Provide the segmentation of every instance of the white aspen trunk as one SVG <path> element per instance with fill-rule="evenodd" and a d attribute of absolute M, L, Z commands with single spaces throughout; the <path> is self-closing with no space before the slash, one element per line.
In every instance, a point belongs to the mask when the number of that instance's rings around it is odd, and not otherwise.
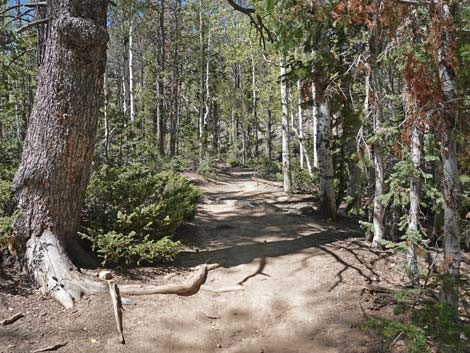
<path fill-rule="evenodd" d="M 265 146 L 265 155 L 266 159 L 270 162 L 272 159 L 272 112 L 269 108 L 266 108 L 266 119 Z"/>
<path fill-rule="evenodd" d="M 412 176 L 410 186 L 410 203 L 409 214 L 408 233 L 417 232 L 419 231 L 419 224 L 418 220 L 420 200 L 420 189 L 419 176 Z M 416 246 L 415 242 L 408 240 L 407 249 L 407 269 L 412 285 L 415 287 L 419 286 L 419 271 L 416 253 Z M 411 142 L 411 158 L 413 166 L 416 170 L 420 170 L 421 158 L 421 140 L 420 133 L 415 123 L 413 127 Z"/>
<path fill-rule="evenodd" d="M 285 57 L 286 56 L 282 55 L 280 61 L 281 89 L 281 108 L 282 112 L 281 116 L 282 138 L 282 157 L 283 179 L 283 186 L 285 192 L 291 192 L 292 188 L 291 174 L 290 157 L 289 142 L 290 138 L 289 133 L 289 123 L 288 100 L 288 96 L 287 83 L 285 77 L 286 72 L 285 61 Z"/>
<path fill-rule="evenodd" d="M 106 72 L 104 74 L 103 92 L 104 90 L 104 106 L 103 110 L 104 122 L 104 143 L 105 155 L 108 160 L 109 156 L 110 134 L 109 128 L 108 109 L 108 80 Z"/>
<path fill-rule="evenodd" d="M 334 188 L 334 171 L 331 145 L 332 137 L 332 119 L 328 101 L 324 98 L 320 100 L 317 94 L 317 112 L 318 118 L 317 122 L 316 139 L 318 155 L 318 164 L 320 179 L 320 207 L 319 212 L 322 218 L 332 219 L 336 218 L 336 200 Z"/>
<path fill-rule="evenodd" d="M 316 94 L 315 85 L 312 81 L 312 103 L 313 101 L 312 108 L 312 124 L 313 132 L 312 130 L 313 142 L 313 167 L 318 170 L 318 161 L 317 140 L 317 115 Z"/>
<path fill-rule="evenodd" d="M 259 142 L 258 129 L 259 129 L 258 125 L 257 104 L 256 82 L 256 70 L 253 52 L 251 53 L 252 73 L 252 100 L 253 98 L 252 105 L 254 122 L 255 142 L 255 158 L 258 159 L 259 155 Z M 251 46 L 251 41 L 250 44 Z"/>
<path fill-rule="evenodd" d="M 200 0 L 199 1 L 198 17 L 199 21 L 199 40 L 200 62 L 200 71 L 199 94 L 199 117 L 198 121 L 199 135 L 199 146 L 200 160 L 204 157 L 205 152 L 205 148 L 203 140 L 204 134 L 204 85 L 205 79 L 204 56 L 204 39 L 203 32 L 202 9 L 202 1 Z"/>
<path fill-rule="evenodd" d="M 204 143 L 207 144 L 207 129 L 210 111 L 211 100 L 210 81 L 210 76 L 211 54 L 211 32 L 209 28 L 208 36 L 207 59 L 206 65 L 205 86 L 206 93 L 205 107 L 205 111 L 203 119 L 203 125 L 204 131 L 203 136 L 205 140 Z"/>
<path fill-rule="evenodd" d="M 129 44 L 128 52 L 129 62 L 129 90 L 130 110 L 130 121 L 134 123 L 135 117 L 135 103 L 134 80 L 134 71 L 133 48 L 133 24 L 131 19 L 129 27 L 129 38 L 128 36 Z"/>
<path fill-rule="evenodd" d="M 303 171 L 304 167 L 304 156 L 303 135 L 303 112 L 301 104 L 302 104 L 301 83 L 300 79 L 297 81 L 298 101 L 298 123 L 299 151 L 300 167 Z"/>
<path fill-rule="evenodd" d="M 122 84 L 122 111 L 126 116 L 128 109 L 127 98 L 128 94 L 127 89 L 128 88 L 126 80 L 127 75 L 126 74 L 126 70 L 124 67 L 123 71 Z M 125 64 L 127 63 L 127 59 L 123 59 L 125 60 Z"/>

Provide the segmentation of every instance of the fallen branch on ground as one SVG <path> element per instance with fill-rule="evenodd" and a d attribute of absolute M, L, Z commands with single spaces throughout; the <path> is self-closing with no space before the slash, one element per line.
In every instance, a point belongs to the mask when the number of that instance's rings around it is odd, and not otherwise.
<path fill-rule="evenodd" d="M 1 324 L 4 326 L 11 324 L 24 317 L 24 315 L 23 313 L 19 313 L 17 314 L 16 314 L 10 318 L 5 320 L 1 321 Z"/>
<path fill-rule="evenodd" d="M 33 353 L 38 353 L 42 352 L 53 351 L 65 346 L 69 343 L 67 342 L 63 342 L 65 343 L 54 344 L 56 345 L 46 347 L 41 349 L 35 350 L 34 349 Z"/>

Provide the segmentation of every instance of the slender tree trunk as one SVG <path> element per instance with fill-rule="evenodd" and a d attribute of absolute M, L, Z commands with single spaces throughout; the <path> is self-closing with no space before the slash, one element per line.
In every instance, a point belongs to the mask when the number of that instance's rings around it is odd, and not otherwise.
<path fill-rule="evenodd" d="M 282 113 L 281 117 L 282 135 L 282 157 L 283 179 L 284 192 L 291 192 L 292 188 L 291 174 L 290 157 L 290 150 L 289 146 L 290 140 L 289 122 L 288 101 L 288 93 L 287 84 L 285 76 L 286 72 L 285 61 L 285 56 L 283 55 L 280 61 L 281 89 L 281 105 Z"/>
<path fill-rule="evenodd" d="M 199 117 L 198 121 L 199 137 L 199 145 L 200 161 L 205 157 L 204 134 L 204 93 L 205 71 L 204 39 L 203 24 L 203 15 L 202 0 L 199 0 L 198 16 L 199 22 L 199 55 L 200 63 L 199 94 Z"/>
<path fill-rule="evenodd" d="M 317 115 L 316 94 L 316 90 L 314 82 L 313 81 L 311 85 L 312 93 L 312 125 L 313 147 L 313 167 L 318 170 L 318 161 L 317 142 L 317 119 L 318 113 Z"/>
<path fill-rule="evenodd" d="M 104 144 L 105 156 L 108 161 L 109 159 L 110 137 L 109 121 L 108 114 L 108 81 L 106 72 L 105 71 L 104 78 L 104 86 L 103 93 L 104 106 L 103 110 L 104 124 Z"/>
<path fill-rule="evenodd" d="M 436 60 L 439 68 L 439 75 L 445 104 L 442 115 L 442 121 L 440 131 L 441 139 L 440 151 L 443 169 L 442 182 L 442 190 L 444 202 L 444 266 L 454 283 L 443 287 L 443 300 L 452 307 L 458 308 L 459 294 L 456 282 L 460 275 L 461 250 L 460 246 L 461 238 L 459 222 L 460 218 L 460 195 L 461 195 L 456 147 L 456 128 L 459 100 L 459 94 L 457 88 L 456 76 L 452 60 L 455 56 L 453 45 L 455 32 L 452 14 L 448 2 L 444 0 L 436 4 L 436 23 L 438 27 L 435 31 L 439 37 L 434 39 L 437 44 Z"/>
<path fill-rule="evenodd" d="M 77 251 L 73 240 L 79 223 L 82 203 L 88 180 L 94 149 L 98 114 L 101 101 L 106 60 L 106 45 L 108 38 L 106 28 L 107 0 L 56 0 L 49 2 L 47 16 L 49 20 L 44 61 L 40 68 L 35 101 L 25 142 L 21 163 L 14 180 L 14 192 L 21 214 L 14 227 L 18 255 L 23 259 L 25 267 L 33 276 L 43 292 L 51 294 L 65 306 L 70 307 L 84 290 L 72 281 L 73 266 L 68 257 Z"/>
<path fill-rule="evenodd" d="M 298 124 L 299 146 L 299 153 L 300 167 L 303 171 L 304 167 L 304 156 L 303 135 L 303 117 L 302 100 L 301 85 L 301 81 L 299 80 L 297 81 L 298 101 Z"/>
<path fill-rule="evenodd" d="M 381 247 L 381 243 L 384 238 L 384 219 L 385 209 L 381 198 L 384 192 L 384 165 L 383 152 L 381 143 L 378 138 L 374 145 L 374 154 L 375 176 L 375 188 L 373 206 L 373 220 L 374 234 L 372 244 L 375 247 Z M 374 117 L 374 133 L 380 133 L 382 126 L 382 115 L 380 106 L 380 102 L 374 101 L 375 108 Z M 376 93 L 374 100 L 379 99 L 379 97 Z"/>
<path fill-rule="evenodd" d="M 358 156 L 359 152 L 358 142 L 354 139 L 350 139 L 347 143 L 348 144 L 347 149 L 349 156 L 347 159 L 347 163 L 349 172 L 349 195 L 351 199 L 346 208 L 346 214 L 348 214 L 351 209 L 360 207 L 361 201 L 362 188 L 361 181 L 361 169 L 358 164 L 359 160 Z M 352 156 L 354 153 L 355 157 L 353 159 Z"/>
<path fill-rule="evenodd" d="M 266 159 L 270 162 L 272 159 L 272 112 L 270 108 L 266 108 L 266 122 L 265 143 L 265 147 Z"/>
<path fill-rule="evenodd" d="M 202 123 L 202 145 L 201 156 L 202 158 L 206 157 L 208 141 L 208 128 L 209 118 L 211 110 L 211 99 L 212 101 L 210 86 L 211 50 L 211 33 L 210 28 L 208 31 L 207 48 L 206 70 L 205 79 L 205 100 L 204 113 Z"/>
<path fill-rule="evenodd" d="M 255 159 L 258 159 L 259 155 L 259 139 L 258 132 L 259 128 L 258 123 L 257 104 L 256 81 L 256 69 L 254 57 L 253 52 L 251 53 L 252 75 L 252 100 L 253 98 L 252 105 L 254 122 L 255 144 Z"/>
<path fill-rule="evenodd" d="M 156 98 L 157 102 L 156 107 L 156 117 L 155 121 L 156 129 L 157 149 L 160 156 L 165 156 L 165 117 L 164 119 L 165 111 L 165 90 L 164 81 L 166 65 L 166 42 L 165 19 L 165 0 L 160 0 L 159 23 L 159 34 L 157 50 L 157 66 L 156 89 Z"/>
<path fill-rule="evenodd" d="M 179 95 L 179 83 L 180 79 L 179 74 L 179 53 L 180 31 L 180 20 L 181 4 L 181 0 L 177 0 L 175 3 L 174 16 L 175 23 L 174 38 L 173 68 L 172 92 L 173 112 L 171 117 L 170 126 L 170 155 L 173 156 L 176 154 L 176 143 L 177 127 L 177 123 L 179 119 L 179 104 L 180 100 Z"/>
<path fill-rule="evenodd" d="M 382 108 L 383 100 L 382 83 L 384 80 L 382 76 L 382 68 L 378 60 L 378 56 L 381 50 L 382 42 L 379 18 L 382 7 L 382 0 L 376 0 L 377 13 L 373 15 L 374 29 L 370 31 L 369 46 L 370 56 L 369 81 L 369 91 L 372 95 L 367 103 L 370 105 L 372 100 L 371 112 L 373 116 L 374 134 L 377 135 L 382 133 L 383 123 L 383 113 Z M 385 234 L 384 222 L 385 208 L 381 199 L 384 192 L 384 161 L 382 137 L 377 137 L 374 143 L 375 186 L 373 206 L 373 224 L 374 234 L 372 242 L 372 247 L 380 247 Z"/>
<path fill-rule="evenodd" d="M 419 221 L 418 221 L 420 205 L 420 179 L 418 175 L 414 175 L 411 177 L 410 190 L 410 205 L 409 212 L 408 233 L 409 237 L 407 245 L 407 269 L 412 285 L 415 287 L 419 286 L 419 271 L 416 253 L 416 244 L 414 240 L 415 236 L 413 233 L 419 232 Z M 421 137 L 416 122 L 415 122 L 412 133 L 411 142 L 411 157 L 412 163 L 416 171 L 420 170 L 421 162 Z"/>
<path fill-rule="evenodd" d="M 129 26 L 128 46 L 129 68 L 128 67 L 129 73 L 129 89 L 130 111 L 130 121 L 133 123 L 135 119 L 135 103 L 134 80 L 134 66 L 133 43 L 133 24 L 131 18 Z"/>
<path fill-rule="evenodd" d="M 122 83 L 121 96 L 121 102 L 122 106 L 121 111 L 122 109 L 123 114 L 127 116 L 128 106 L 128 95 L 127 74 L 127 63 L 128 61 L 126 55 L 123 55 L 123 63 L 121 85 Z"/>
<path fill-rule="evenodd" d="M 318 166 L 320 178 L 320 204 L 319 213 L 322 218 L 331 219 L 336 219 L 336 197 L 334 187 L 334 170 L 331 144 L 332 140 L 332 117 L 330 111 L 329 103 L 324 95 L 319 93 L 317 89 L 316 99 L 317 109 L 317 122 L 316 139 L 318 155 Z"/>

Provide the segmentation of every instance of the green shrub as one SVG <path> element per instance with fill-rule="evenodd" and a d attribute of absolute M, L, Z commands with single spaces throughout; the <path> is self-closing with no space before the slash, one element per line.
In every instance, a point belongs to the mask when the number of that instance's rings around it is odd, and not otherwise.
<path fill-rule="evenodd" d="M 292 179 L 294 191 L 295 190 L 299 192 L 311 194 L 315 194 L 318 189 L 319 177 L 317 172 L 315 172 L 311 176 L 306 169 L 295 168 L 292 172 Z"/>
<path fill-rule="evenodd" d="M 178 254 L 181 243 L 178 241 L 174 242 L 166 236 L 157 241 L 149 239 L 149 235 L 142 237 L 133 232 L 126 234 L 111 231 L 106 233 L 100 233 L 93 237 L 81 232 L 82 237 L 89 240 L 92 244 L 93 249 L 103 260 L 103 264 L 110 263 L 118 263 L 123 261 L 128 264 L 136 262 L 139 266 L 142 261 L 150 262 L 161 261 L 171 261 Z"/>
<path fill-rule="evenodd" d="M 172 235 L 178 227 L 195 216 L 197 205 L 201 198 L 201 193 L 191 185 L 188 180 L 172 172 L 154 173 L 139 165 L 133 165 L 124 167 L 116 167 L 104 166 L 93 172 L 87 191 L 84 210 L 82 216 L 83 238 L 89 240 L 94 251 L 102 258 L 104 263 L 116 263 L 122 261 L 129 263 L 145 261 L 150 262 L 171 260 L 176 254 L 180 242 L 173 242 L 167 237 Z"/>
<path fill-rule="evenodd" d="M 6 244 L 11 232 L 11 227 L 14 221 L 18 215 L 18 213 L 10 214 L 7 212 L 6 208 L 11 196 L 11 181 L 13 177 L 14 173 L 14 168 L 10 167 L 0 164 L 0 248 L 3 248 Z"/>
<path fill-rule="evenodd" d="M 270 180 L 277 181 L 278 179 L 277 175 L 282 172 L 281 166 L 279 162 L 271 161 L 266 159 L 262 159 L 255 168 L 255 176 L 265 179 Z"/>
<path fill-rule="evenodd" d="M 201 160 L 197 168 L 197 173 L 203 176 L 211 178 L 215 178 L 216 176 L 216 159 L 208 157 L 206 158 Z"/>
<path fill-rule="evenodd" d="M 435 347 L 441 353 L 457 353 L 470 352 L 470 325 L 460 318 L 457 310 L 435 300 L 431 300 L 427 298 L 435 298 L 449 279 L 447 275 L 437 275 L 432 278 L 428 288 L 404 290 L 397 291 L 394 296 L 397 303 L 394 309 L 395 317 L 391 319 L 375 318 L 367 320 L 363 325 L 363 329 L 377 328 L 389 346 L 400 337 L 407 343 L 407 353 L 428 353 L 435 352 Z M 465 292 L 465 286 L 467 279 L 462 278 L 456 283 L 454 279 L 451 284 L 460 288 L 462 296 Z M 429 295 L 423 295 L 427 290 Z"/>

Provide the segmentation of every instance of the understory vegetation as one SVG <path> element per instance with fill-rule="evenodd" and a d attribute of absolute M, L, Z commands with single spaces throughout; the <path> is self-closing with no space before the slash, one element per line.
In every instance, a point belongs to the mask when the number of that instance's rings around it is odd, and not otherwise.
<path fill-rule="evenodd" d="M 172 260 L 178 252 L 181 243 L 172 241 L 171 237 L 183 223 L 192 220 L 195 215 L 197 205 L 201 198 L 201 193 L 191 185 L 187 179 L 173 172 L 164 172 L 156 173 L 141 165 L 135 165 L 113 167 L 106 165 L 94 168 L 86 195 L 82 218 L 82 227 L 81 236 L 90 242 L 93 250 L 102 258 L 104 264 L 127 263 L 155 262 Z"/>

